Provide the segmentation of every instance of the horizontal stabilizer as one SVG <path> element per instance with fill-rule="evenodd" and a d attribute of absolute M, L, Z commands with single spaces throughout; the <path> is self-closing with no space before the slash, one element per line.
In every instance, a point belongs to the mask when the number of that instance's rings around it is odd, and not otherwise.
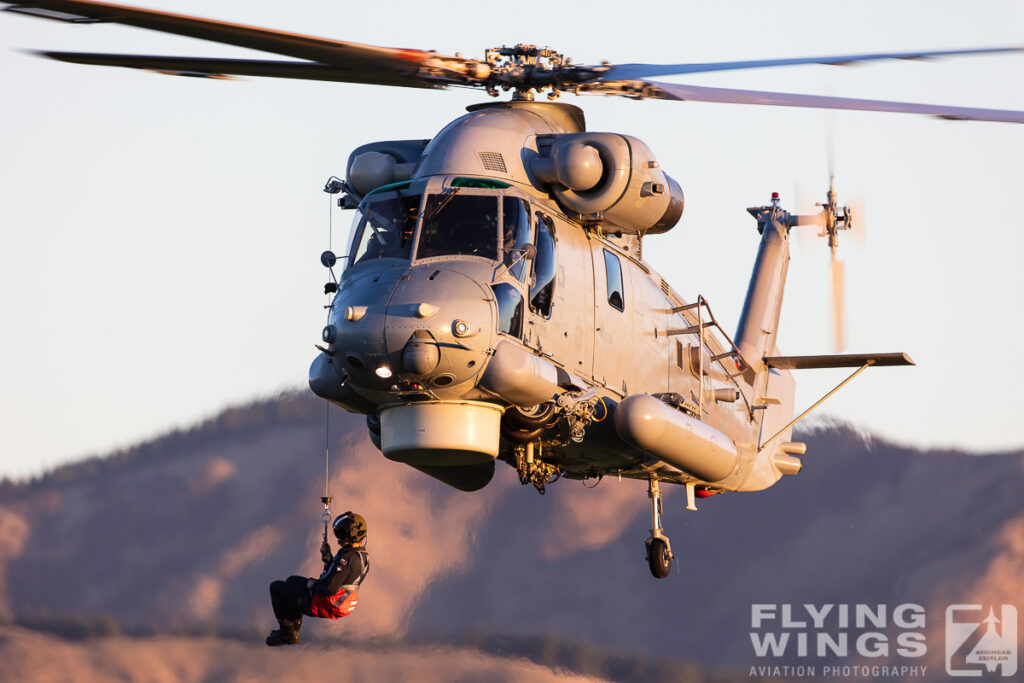
<path fill-rule="evenodd" d="M 764 357 L 764 363 L 770 367 L 782 369 L 819 369 L 849 367 L 860 367 L 865 365 L 880 366 L 897 366 L 916 365 L 906 353 L 878 353 L 874 354 L 852 354 Z"/>

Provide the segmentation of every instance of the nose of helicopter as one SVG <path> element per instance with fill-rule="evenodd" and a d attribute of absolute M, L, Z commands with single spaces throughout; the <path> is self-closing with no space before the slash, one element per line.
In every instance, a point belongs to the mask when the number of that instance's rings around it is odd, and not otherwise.
<path fill-rule="evenodd" d="M 352 402 L 334 394 L 339 378 L 347 376 L 346 384 L 377 403 L 387 400 L 386 392 L 430 392 L 439 399 L 460 398 L 473 387 L 471 381 L 484 365 L 495 334 L 489 272 L 477 272 L 476 264 L 446 263 L 420 264 L 399 270 L 369 271 L 350 281 L 339 292 L 332 308 L 330 324 L 324 329 L 324 340 L 330 344 L 328 361 L 314 363 L 310 376 L 311 387 L 317 394 L 346 405 Z"/>
<path fill-rule="evenodd" d="M 489 289 L 470 273 L 462 272 L 455 263 L 413 266 L 400 278 L 388 304 L 384 324 L 384 345 L 391 371 L 402 380 L 414 383 L 436 392 L 454 389 L 476 375 L 486 360 L 486 351 L 492 347 L 494 323 Z"/>

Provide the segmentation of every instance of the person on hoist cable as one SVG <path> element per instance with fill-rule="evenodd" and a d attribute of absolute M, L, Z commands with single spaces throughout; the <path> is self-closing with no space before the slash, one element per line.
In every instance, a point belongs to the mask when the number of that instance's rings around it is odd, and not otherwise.
<path fill-rule="evenodd" d="M 332 556 L 326 533 L 320 550 L 325 569 L 318 579 L 291 575 L 286 581 L 276 580 L 269 585 L 273 610 L 280 627 L 272 631 L 265 640 L 267 645 L 274 646 L 298 643 L 303 615 L 329 619 L 339 619 L 351 613 L 357 605 L 359 587 L 369 571 L 369 559 L 365 547 L 367 532 L 366 520 L 360 515 L 347 510 L 333 521 L 333 531 L 340 545 L 338 552 Z"/>

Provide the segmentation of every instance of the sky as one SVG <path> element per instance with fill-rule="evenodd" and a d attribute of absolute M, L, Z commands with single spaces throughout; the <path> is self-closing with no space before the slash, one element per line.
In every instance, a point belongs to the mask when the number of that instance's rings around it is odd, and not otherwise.
<path fill-rule="evenodd" d="M 103 453 L 208 417 L 229 405 L 303 386 L 325 316 L 319 253 L 328 245 L 329 220 L 339 250 L 351 215 L 333 210 L 321 187 L 330 174 L 342 175 L 350 149 L 374 140 L 428 138 L 485 94 L 463 89 L 435 91 L 265 79 L 233 81 L 176 78 L 129 70 L 64 64 L 31 57 L 23 49 L 213 56 L 254 56 L 246 50 L 115 25 L 71 25 L 3 13 L 0 19 L 0 477 L 31 477 L 61 462 Z M 944 121 L 912 115 L 843 112 L 835 116 L 835 166 L 840 197 L 867 201 L 867 244 L 840 240 L 846 271 L 847 352 L 907 351 L 919 365 L 913 368 L 879 368 L 863 373 L 820 410 L 900 443 L 984 451 L 1024 446 L 1012 392 L 1024 382 L 1021 362 L 1024 226 L 1019 199 L 1024 182 L 1024 125 Z M 385 6 L 355 3 L 169 0 L 140 6 L 345 40 L 481 56 L 487 47 L 524 42 L 555 47 L 579 63 L 713 61 L 1024 44 L 1024 4 L 1015 1 L 797 2 L 674 2 L 511 5 L 394 1 Z M 827 187 L 826 115 L 815 110 L 567 96 L 586 111 L 589 129 L 630 134 L 645 140 L 686 193 L 687 209 L 676 229 L 645 240 L 646 258 L 688 301 L 704 294 L 727 331 L 735 328 L 757 246 L 755 223 L 744 211 L 779 190 L 784 206 L 806 211 Z M 674 78 L 693 84 L 1024 110 L 1023 54 L 842 67 L 801 66 Z M 803 240 L 793 254 L 778 343 L 786 354 L 831 353 L 829 259 L 823 240 Z M 844 371 L 799 371 L 797 407 L 809 405 L 845 377 Z"/>

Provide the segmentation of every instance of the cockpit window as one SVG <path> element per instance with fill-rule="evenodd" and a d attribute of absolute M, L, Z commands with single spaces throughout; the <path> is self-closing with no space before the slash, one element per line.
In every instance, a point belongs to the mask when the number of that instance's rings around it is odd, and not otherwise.
<path fill-rule="evenodd" d="M 410 259 L 412 240 L 418 215 L 421 195 L 401 195 L 394 196 L 368 199 L 359 208 L 354 219 L 354 237 L 350 263 L 354 265 L 376 259 L 389 258 Z"/>
<path fill-rule="evenodd" d="M 518 249 L 531 242 L 531 231 L 529 207 L 525 201 L 519 198 L 505 196 L 503 203 L 502 234 L 502 258 L 504 265 L 509 267 L 509 272 L 513 277 L 522 281 L 526 268 L 527 260 Z"/>
<path fill-rule="evenodd" d="M 538 213 L 536 223 L 537 230 L 535 244 L 537 251 L 533 264 L 533 270 L 529 293 L 530 308 L 541 316 L 550 317 L 554 283 L 557 267 L 555 241 L 553 235 L 553 224 L 550 218 Z"/>
<path fill-rule="evenodd" d="M 429 195 L 424 210 L 424 219 L 416 258 L 425 258 L 444 255 L 474 255 L 496 260 L 498 255 L 498 234 L 497 226 L 498 204 L 497 197 L 492 195 L 461 194 L 451 190 L 447 193 Z"/>

